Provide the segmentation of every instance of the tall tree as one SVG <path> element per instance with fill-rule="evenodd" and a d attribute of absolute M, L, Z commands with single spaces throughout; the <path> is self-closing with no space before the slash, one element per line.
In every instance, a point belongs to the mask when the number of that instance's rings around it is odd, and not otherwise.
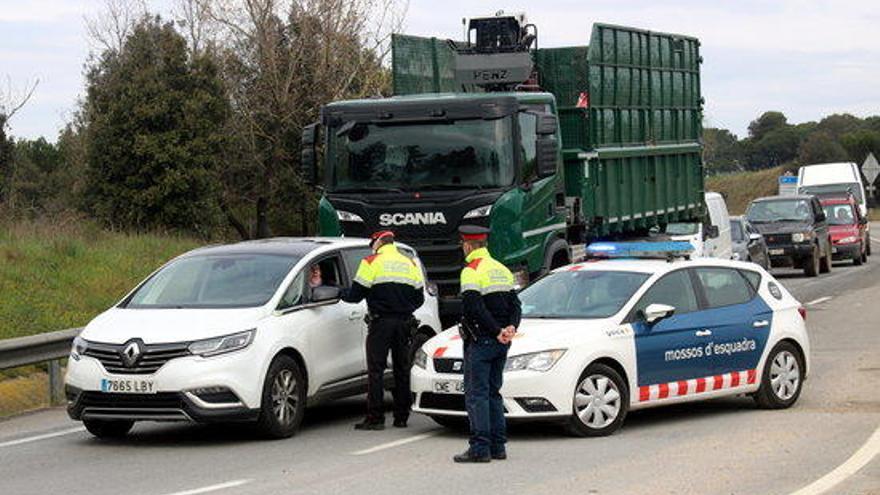
<path fill-rule="evenodd" d="M 800 146 L 798 152 L 798 164 L 805 165 L 845 161 L 847 157 L 847 151 L 828 132 L 818 131 L 811 134 Z"/>
<path fill-rule="evenodd" d="M 301 127 L 316 121 L 321 105 L 336 99 L 382 94 L 389 89 L 388 73 L 381 64 L 388 46 L 387 39 L 398 20 L 394 0 L 252 0 L 225 2 L 214 0 L 201 0 L 219 32 L 219 44 L 226 47 L 224 71 L 230 91 L 235 118 L 231 120 L 230 133 L 238 143 L 224 168 L 224 208 L 230 222 L 242 236 L 264 237 L 274 233 L 307 234 L 311 229 L 311 218 L 316 202 L 311 190 L 304 185 L 298 173 Z M 245 220 L 251 211 L 254 215 L 252 221 Z"/>
<path fill-rule="evenodd" d="M 146 17 L 137 23 L 118 50 L 107 49 L 87 73 L 87 94 L 84 108 L 87 172 L 86 203 L 92 212 L 109 225 L 141 229 L 159 227 L 187 230 L 206 236 L 211 235 L 219 217 L 216 191 L 216 168 L 226 151 L 226 140 L 223 130 L 228 117 L 228 104 L 216 65 L 207 57 L 188 58 L 186 41 L 171 25 L 156 17 Z"/>
<path fill-rule="evenodd" d="M 774 111 L 767 111 L 755 120 L 751 122 L 748 128 L 750 137 L 755 141 L 760 141 L 766 135 L 772 131 L 783 128 L 787 125 L 787 119 L 782 112 Z"/>

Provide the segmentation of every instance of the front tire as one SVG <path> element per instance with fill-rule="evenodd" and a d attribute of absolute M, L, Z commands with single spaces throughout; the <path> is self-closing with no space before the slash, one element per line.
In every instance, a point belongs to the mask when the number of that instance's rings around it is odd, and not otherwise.
<path fill-rule="evenodd" d="M 783 409 L 792 406 L 797 400 L 802 389 L 803 379 L 804 362 L 799 350 L 790 342 L 781 342 L 775 346 L 769 355 L 762 374 L 760 389 L 755 393 L 754 398 L 758 406 L 765 409 Z"/>
<path fill-rule="evenodd" d="M 853 257 L 853 263 L 855 266 L 859 266 L 863 264 L 866 260 L 866 256 L 864 250 L 863 251 L 861 244 L 858 251 Z"/>
<path fill-rule="evenodd" d="M 804 272 L 807 277 L 817 277 L 820 269 L 819 264 L 819 252 L 818 247 L 814 245 L 812 250 L 812 254 L 808 258 L 804 260 Z"/>
<path fill-rule="evenodd" d="M 83 425 L 88 431 L 97 438 L 116 439 L 125 437 L 134 425 L 134 421 L 128 420 L 111 420 L 83 419 Z"/>
<path fill-rule="evenodd" d="M 587 367 L 581 376 L 574 391 L 572 416 L 568 420 L 567 429 L 570 434 L 581 437 L 594 437 L 610 435 L 620 428 L 627 414 L 629 405 L 629 394 L 626 383 L 617 371 L 606 365 L 599 363 L 593 363 Z"/>
<path fill-rule="evenodd" d="M 258 430 L 268 438 L 277 439 L 287 438 L 295 434 L 298 430 L 304 415 L 306 396 L 306 386 L 302 371 L 298 363 L 290 357 L 281 355 L 275 358 L 269 368 L 264 382 L 261 405 L 261 411 L 257 423 Z"/>

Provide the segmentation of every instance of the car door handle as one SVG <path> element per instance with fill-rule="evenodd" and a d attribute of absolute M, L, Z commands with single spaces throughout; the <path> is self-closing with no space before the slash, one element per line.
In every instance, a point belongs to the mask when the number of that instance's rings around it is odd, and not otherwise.
<path fill-rule="evenodd" d="M 712 335 L 712 331 L 707 329 L 702 330 L 698 331 L 697 332 L 696 330 L 695 335 L 699 337 L 710 336 Z"/>
<path fill-rule="evenodd" d="M 753 327 L 756 328 L 766 327 L 770 325 L 768 320 L 760 320 L 758 321 L 753 322 Z"/>
<path fill-rule="evenodd" d="M 352 320 L 356 320 L 363 317 L 364 315 L 363 311 L 354 310 L 349 313 L 348 319 Z"/>

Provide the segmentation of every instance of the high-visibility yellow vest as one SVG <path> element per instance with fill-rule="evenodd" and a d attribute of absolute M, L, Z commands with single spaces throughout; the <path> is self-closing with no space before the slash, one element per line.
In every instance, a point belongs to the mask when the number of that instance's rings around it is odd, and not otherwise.
<path fill-rule="evenodd" d="M 514 277 L 507 267 L 491 257 L 488 249 L 484 247 L 472 251 L 464 260 L 468 263 L 462 271 L 460 280 L 462 293 L 471 290 L 478 291 L 481 295 L 485 295 L 497 292 L 508 292 L 514 289 Z"/>
<path fill-rule="evenodd" d="M 424 278 L 421 270 L 413 260 L 400 253 L 394 244 L 387 244 L 379 248 L 376 254 L 368 256 L 361 261 L 355 277 L 354 281 L 367 288 L 384 283 L 398 283 L 412 286 L 417 289 L 421 289 L 424 285 Z"/>

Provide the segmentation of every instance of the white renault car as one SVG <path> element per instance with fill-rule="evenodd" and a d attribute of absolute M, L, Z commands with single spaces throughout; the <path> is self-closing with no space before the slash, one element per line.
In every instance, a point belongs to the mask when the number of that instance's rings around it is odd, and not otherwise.
<path fill-rule="evenodd" d="M 809 367 L 809 345 L 803 307 L 766 271 L 755 264 L 707 258 L 674 260 L 669 250 L 692 250 L 685 242 L 664 243 L 631 243 L 590 245 L 589 252 L 630 258 L 594 260 L 557 269 L 520 292 L 524 317 L 509 352 L 502 393 L 507 418 L 563 421 L 576 436 L 609 435 L 620 427 L 629 410 L 748 393 L 763 408 L 787 408 L 796 402 Z M 453 328 L 429 340 L 416 354 L 411 383 L 417 396 L 414 410 L 429 415 L 442 425 L 460 424 L 464 416 L 462 340 Z M 631 259 L 640 256 L 656 258 L 658 253 L 670 255 L 669 259 Z"/>
<path fill-rule="evenodd" d="M 366 391 L 365 337 L 365 303 L 351 304 L 339 301 L 339 289 L 349 286 L 360 260 L 370 253 L 367 239 L 280 238 L 195 249 L 173 260 L 157 270 L 115 306 L 92 320 L 74 342 L 66 377 L 69 416 L 82 421 L 90 432 L 99 437 L 125 436 L 135 421 L 255 421 L 262 432 L 271 437 L 291 436 L 300 425 L 306 405 Z M 418 347 L 440 329 L 435 288 L 426 286 L 425 302 L 415 315 L 421 324 L 413 341 Z M 413 249 L 399 243 L 399 248 L 420 264 Z"/>

